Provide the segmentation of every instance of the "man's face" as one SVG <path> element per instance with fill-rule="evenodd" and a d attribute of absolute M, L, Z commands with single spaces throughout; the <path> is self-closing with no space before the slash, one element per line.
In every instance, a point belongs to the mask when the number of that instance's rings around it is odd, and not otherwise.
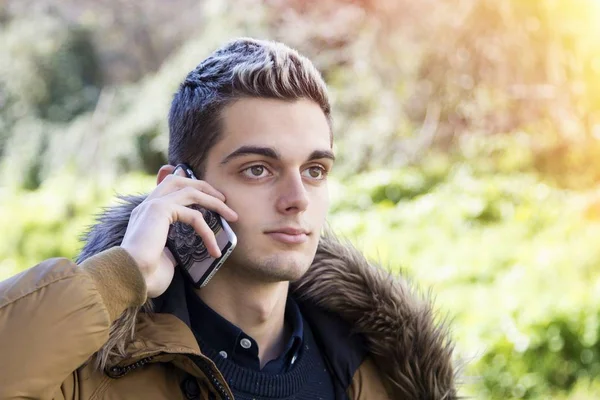
<path fill-rule="evenodd" d="M 224 266 L 228 273 L 245 274 L 255 279 L 268 282 L 297 280 L 306 272 L 314 257 L 329 204 L 327 173 L 331 170 L 333 163 L 330 141 L 330 130 L 324 113 L 315 102 L 303 99 L 292 102 L 268 99 L 248 98 L 240 100 L 225 108 L 222 113 L 223 127 L 222 138 L 209 153 L 206 165 L 204 179 L 227 197 L 226 203 L 238 214 L 239 219 L 231 225 L 238 238 L 238 245 Z"/>

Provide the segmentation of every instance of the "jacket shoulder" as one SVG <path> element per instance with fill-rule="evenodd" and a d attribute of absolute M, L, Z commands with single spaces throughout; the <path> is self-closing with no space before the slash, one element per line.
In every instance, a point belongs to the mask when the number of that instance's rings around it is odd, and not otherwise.
<path fill-rule="evenodd" d="M 387 400 L 391 399 L 385 386 L 380 372 L 371 358 L 366 358 L 357 370 L 353 377 L 350 385 L 348 388 L 348 396 L 350 400 Z"/>

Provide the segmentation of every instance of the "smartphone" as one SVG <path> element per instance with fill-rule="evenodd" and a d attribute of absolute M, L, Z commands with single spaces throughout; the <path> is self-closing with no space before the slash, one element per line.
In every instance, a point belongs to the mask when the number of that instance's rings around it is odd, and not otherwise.
<path fill-rule="evenodd" d="M 218 214 L 194 204 L 187 207 L 201 212 L 207 224 L 215 235 L 219 247 L 221 251 L 221 257 L 215 258 L 210 255 L 202 239 L 191 225 L 180 222 L 176 222 L 170 225 L 166 244 L 185 277 L 197 288 L 205 286 L 219 269 L 234 249 L 237 243 L 237 238 L 227 222 Z M 188 178 L 197 179 L 188 165 L 179 163 L 174 170 L 173 175 L 180 169 L 184 170 Z"/>

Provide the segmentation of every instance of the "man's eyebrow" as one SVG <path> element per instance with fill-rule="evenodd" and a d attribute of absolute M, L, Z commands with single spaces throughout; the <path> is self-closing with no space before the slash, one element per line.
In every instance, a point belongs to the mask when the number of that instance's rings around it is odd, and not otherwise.
<path fill-rule="evenodd" d="M 221 164 L 225 164 L 235 158 L 247 155 L 259 155 L 276 160 L 280 160 L 281 158 L 278 152 L 274 149 L 269 147 L 251 146 L 242 146 L 231 153 L 224 158 L 221 162 Z M 328 150 L 314 150 L 310 155 L 307 161 L 309 161 L 326 158 L 334 161 L 335 157 L 332 151 Z"/>
<path fill-rule="evenodd" d="M 235 158 L 247 155 L 260 155 L 277 160 L 281 159 L 279 155 L 274 149 L 268 147 L 250 146 L 242 146 L 231 153 L 224 158 L 221 162 L 221 164 L 225 164 Z"/>
<path fill-rule="evenodd" d="M 316 150 L 311 153 L 311 154 L 308 159 L 308 161 L 310 161 L 320 159 L 329 159 L 333 161 L 335 161 L 335 156 L 333 152 L 329 150 Z"/>

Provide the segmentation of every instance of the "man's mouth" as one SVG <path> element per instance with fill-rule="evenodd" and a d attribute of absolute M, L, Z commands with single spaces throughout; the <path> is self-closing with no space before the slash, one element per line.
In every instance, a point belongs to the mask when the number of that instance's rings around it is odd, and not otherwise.
<path fill-rule="evenodd" d="M 269 231 L 267 231 L 266 234 L 275 240 L 287 244 L 301 244 L 307 241 L 309 233 L 308 231 L 303 229 L 291 227 L 282 228 Z"/>

